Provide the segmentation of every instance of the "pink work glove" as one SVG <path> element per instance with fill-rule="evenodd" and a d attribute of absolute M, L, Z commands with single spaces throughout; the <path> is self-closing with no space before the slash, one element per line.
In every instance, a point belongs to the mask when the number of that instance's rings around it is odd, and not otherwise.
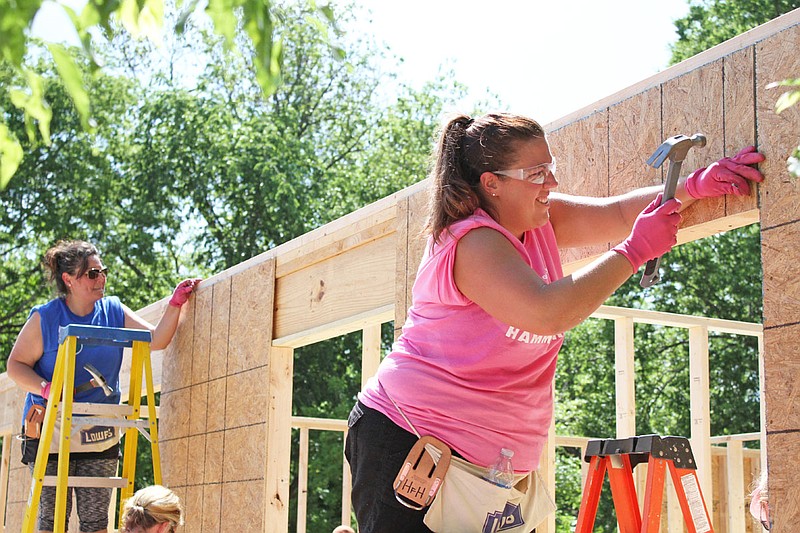
<path fill-rule="evenodd" d="M 761 182 L 764 178 L 760 171 L 748 165 L 756 164 L 765 160 L 765 156 L 757 151 L 753 145 L 744 148 L 731 158 L 723 158 L 706 168 L 697 169 L 688 176 L 685 181 L 685 190 L 693 198 L 705 198 L 721 196 L 726 194 L 747 195 L 750 191 L 748 180 Z"/>
<path fill-rule="evenodd" d="M 680 201 L 674 198 L 661 205 L 662 194 L 660 194 L 639 214 L 634 223 L 630 235 L 621 243 L 611 249 L 626 257 L 631 264 L 634 273 L 645 263 L 649 260 L 663 255 L 671 249 L 677 242 L 677 231 L 682 217 L 678 212 L 681 205 Z"/>
<path fill-rule="evenodd" d="M 40 396 L 41 396 L 46 400 L 50 399 L 49 398 L 50 391 L 51 387 L 51 382 L 46 382 L 46 384 L 41 387 Z"/>
<path fill-rule="evenodd" d="M 169 301 L 169 305 L 180 308 L 182 306 L 187 302 L 189 297 L 202 280 L 201 278 L 194 278 L 190 279 L 187 279 L 179 283 L 176 287 Z"/>

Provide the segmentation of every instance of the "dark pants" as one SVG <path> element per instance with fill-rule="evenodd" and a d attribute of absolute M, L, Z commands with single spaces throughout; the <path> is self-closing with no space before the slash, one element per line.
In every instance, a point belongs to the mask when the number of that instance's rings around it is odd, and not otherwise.
<path fill-rule="evenodd" d="M 418 439 L 415 435 L 406 431 L 395 424 L 385 415 L 358 402 L 351 413 L 348 423 L 350 429 L 346 440 L 345 453 L 352 475 L 352 502 L 359 528 L 359 533 L 432 533 L 422 522 L 427 508 L 419 511 L 404 506 L 396 500 L 392 485 L 408 453 Z"/>

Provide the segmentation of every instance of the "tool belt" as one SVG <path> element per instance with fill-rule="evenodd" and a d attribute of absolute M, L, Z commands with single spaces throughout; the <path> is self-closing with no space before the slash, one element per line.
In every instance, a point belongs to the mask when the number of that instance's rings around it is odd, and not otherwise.
<path fill-rule="evenodd" d="M 419 439 L 408 455 L 393 484 L 396 499 L 402 504 L 410 508 L 420 510 L 428 507 L 423 520 L 427 527 L 437 533 L 482 533 L 488 531 L 508 531 L 512 533 L 529 533 L 557 508 L 537 471 L 515 475 L 513 487 L 508 488 L 500 487 L 486 480 L 487 469 L 471 463 L 454 455 L 446 444 L 431 436 L 421 436 L 405 414 L 387 392 L 387 396 L 400 414 Z"/>

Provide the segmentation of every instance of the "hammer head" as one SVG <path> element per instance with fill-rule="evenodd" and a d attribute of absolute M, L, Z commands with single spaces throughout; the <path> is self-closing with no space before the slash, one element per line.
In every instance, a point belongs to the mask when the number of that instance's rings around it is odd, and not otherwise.
<path fill-rule="evenodd" d="M 108 384 L 105 378 L 92 364 L 86 363 L 83 368 L 92 376 L 92 380 L 96 388 L 97 387 L 101 387 L 103 390 L 106 396 L 110 396 L 114 391 Z"/>
<path fill-rule="evenodd" d="M 668 158 L 674 162 L 682 162 L 685 158 L 690 148 L 694 146 L 704 147 L 706 143 L 706 138 L 702 133 L 697 133 L 690 137 L 680 134 L 669 138 L 663 142 L 647 161 L 647 164 L 655 168 L 660 167 Z"/>

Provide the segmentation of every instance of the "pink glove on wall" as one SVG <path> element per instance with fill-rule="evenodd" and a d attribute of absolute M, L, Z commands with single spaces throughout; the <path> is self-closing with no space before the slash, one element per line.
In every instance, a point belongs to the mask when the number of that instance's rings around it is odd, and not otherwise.
<path fill-rule="evenodd" d="M 626 257 L 631 264 L 634 273 L 645 263 L 649 260 L 663 255 L 671 249 L 677 242 L 677 231 L 682 217 L 678 212 L 681 205 L 680 201 L 674 198 L 661 205 L 662 194 L 659 194 L 639 215 L 635 221 L 630 235 L 621 243 L 611 249 Z"/>
<path fill-rule="evenodd" d="M 744 148 L 734 156 L 730 158 L 723 158 L 706 168 L 697 169 L 688 176 L 685 181 L 686 192 L 693 198 L 705 198 L 721 196 L 726 194 L 747 195 L 750 191 L 748 180 L 759 182 L 763 181 L 764 177 L 757 169 L 750 166 L 761 162 L 765 160 L 765 156 L 757 151 L 753 145 Z"/>
<path fill-rule="evenodd" d="M 180 307 L 186 303 L 189 297 L 202 280 L 201 278 L 194 278 L 190 279 L 187 279 L 179 283 L 176 287 L 169 301 L 169 305 L 177 307 Z"/>
<path fill-rule="evenodd" d="M 46 400 L 50 399 L 49 398 L 50 391 L 51 387 L 51 382 L 47 382 L 44 386 L 41 387 L 40 396 L 41 396 Z"/>

